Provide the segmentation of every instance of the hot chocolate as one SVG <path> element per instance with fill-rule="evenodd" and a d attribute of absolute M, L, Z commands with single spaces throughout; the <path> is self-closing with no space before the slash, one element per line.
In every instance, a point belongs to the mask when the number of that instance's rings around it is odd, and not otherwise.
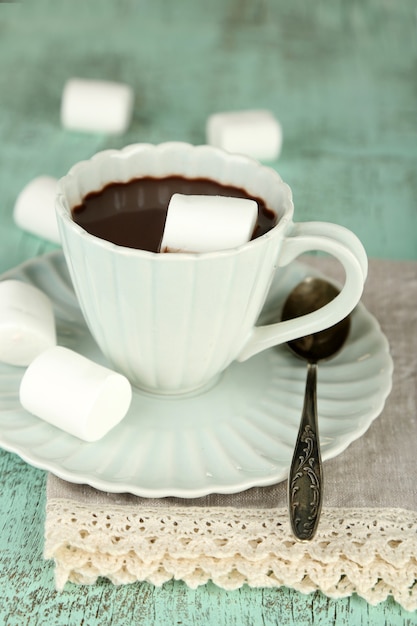
<path fill-rule="evenodd" d="M 190 179 L 179 176 L 171 176 L 162 178 L 145 177 L 132 180 L 126 183 L 110 183 L 101 190 L 87 194 L 82 203 L 71 210 L 74 221 L 91 234 L 121 246 L 157 252 L 162 238 L 168 206 L 171 196 L 176 193 L 195 195 L 207 195 L 228 196 L 254 199 L 258 205 L 258 216 L 252 239 L 259 237 L 268 231 L 276 224 L 277 218 L 276 214 L 266 206 L 263 200 L 249 195 L 244 189 L 223 185 L 212 180 L 202 178 Z"/>

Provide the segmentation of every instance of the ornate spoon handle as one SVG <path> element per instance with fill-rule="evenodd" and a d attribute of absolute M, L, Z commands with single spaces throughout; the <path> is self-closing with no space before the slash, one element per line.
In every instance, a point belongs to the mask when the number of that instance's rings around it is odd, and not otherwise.
<path fill-rule="evenodd" d="M 317 363 L 308 363 L 304 403 L 297 439 L 289 474 L 288 486 L 289 511 L 292 530 L 297 539 L 307 541 L 312 539 L 316 531 L 320 515 L 322 502 L 322 464 L 320 450 L 318 430 L 316 385 L 317 381 Z"/>

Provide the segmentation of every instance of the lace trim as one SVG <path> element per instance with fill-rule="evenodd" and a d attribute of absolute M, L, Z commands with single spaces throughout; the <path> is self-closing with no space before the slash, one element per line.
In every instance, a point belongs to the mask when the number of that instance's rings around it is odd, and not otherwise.
<path fill-rule="evenodd" d="M 395 509 L 363 509 L 357 510 L 330 508 L 323 511 L 316 538 L 310 543 L 296 542 L 291 535 L 286 510 L 258 510 L 229 507 L 201 508 L 197 507 L 145 508 L 137 509 L 113 506 L 111 511 L 95 510 L 72 501 L 55 498 L 48 502 L 45 531 L 45 558 L 55 560 L 56 587 L 61 590 L 67 581 L 82 584 L 92 584 L 102 575 L 117 584 L 146 581 L 158 586 L 171 579 L 180 579 L 193 589 L 211 580 L 217 585 L 228 590 L 239 588 L 245 583 L 253 587 L 273 587 L 286 586 L 304 593 L 320 590 L 329 597 L 340 598 L 355 593 L 374 605 L 391 596 L 408 611 L 416 610 L 417 604 L 417 513 Z"/>

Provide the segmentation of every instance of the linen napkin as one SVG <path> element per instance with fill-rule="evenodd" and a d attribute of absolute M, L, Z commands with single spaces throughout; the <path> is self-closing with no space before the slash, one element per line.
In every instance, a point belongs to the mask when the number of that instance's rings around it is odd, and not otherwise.
<path fill-rule="evenodd" d="M 333 598 L 344 597 L 356 593 L 373 605 L 391 596 L 408 611 L 417 609 L 417 493 L 415 474 L 415 461 L 417 450 L 417 262 L 376 260 L 371 261 L 362 301 L 379 322 L 389 342 L 394 364 L 393 387 L 382 412 L 365 433 L 338 456 L 324 463 L 324 505 L 316 537 L 309 543 L 297 542 L 292 535 L 288 519 L 285 481 L 273 486 L 255 488 L 233 495 L 212 494 L 202 498 L 188 499 L 173 498 L 149 499 L 126 494 L 104 493 L 85 485 L 70 484 L 52 475 L 48 475 L 44 558 L 55 560 L 56 587 L 61 590 L 67 581 L 91 585 L 102 575 L 117 584 L 146 580 L 158 586 L 171 578 L 180 579 L 192 588 L 211 581 L 226 589 L 235 589 L 245 584 L 255 587 L 289 587 L 305 593 L 318 590 Z M 338 264 L 329 258 L 311 257 L 308 262 L 327 275 L 340 280 L 343 275 Z"/>

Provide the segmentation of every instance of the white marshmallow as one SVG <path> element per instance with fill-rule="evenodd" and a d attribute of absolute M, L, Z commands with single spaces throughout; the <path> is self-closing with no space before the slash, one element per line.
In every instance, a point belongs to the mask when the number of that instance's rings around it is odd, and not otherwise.
<path fill-rule="evenodd" d="M 25 186 L 18 196 L 14 208 L 14 219 L 17 225 L 24 230 L 55 243 L 60 243 L 60 239 L 55 212 L 55 202 L 57 191 L 57 179 L 49 176 L 41 176 L 34 179 Z"/>
<path fill-rule="evenodd" d="M 67 348 L 57 346 L 44 352 L 30 364 L 22 379 L 20 387 L 20 400 L 23 407 L 31 413 L 66 432 L 86 441 L 91 442 L 99 440 L 120 422 L 125 416 L 132 400 L 132 388 L 126 377 L 98 364 Z"/>
<path fill-rule="evenodd" d="M 42 291 L 32 285 L 16 280 L 5 280 L 0 283 L 0 361 L 13 365 L 26 366 L 34 359 L 45 350 L 56 344 L 56 335 L 54 315 L 51 301 Z"/>
<path fill-rule="evenodd" d="M 271 112 L 266 110 L 248 110 L 217 113 L 209 116 L 206 126 L 207 143 L 233 153 L 241 153 L 259 160 L 271 161 L 277 159 L 281 151 L 282 143 L 282 129 L 280 124 Z"/>
<path fill-rule="evenodd" d="M 161 252 L 208 252 L 233 248 L 247 242 L 253 234 L 258 214 L 258 205 L 254 200 L 233 197 L 173 194 L 169 204 L 164 231 L 160 248 Z"/>
<path fill-rule="evenodd" d="M 133 109 L 134 94 L 130 85 L 108 81 L 73 78 L 67 81 L 63 90 L 61 105 L 61 122 L 63 126 L 71 130 L 114 134 L 121 134 L 126 131 L 130 123 Z"/>

